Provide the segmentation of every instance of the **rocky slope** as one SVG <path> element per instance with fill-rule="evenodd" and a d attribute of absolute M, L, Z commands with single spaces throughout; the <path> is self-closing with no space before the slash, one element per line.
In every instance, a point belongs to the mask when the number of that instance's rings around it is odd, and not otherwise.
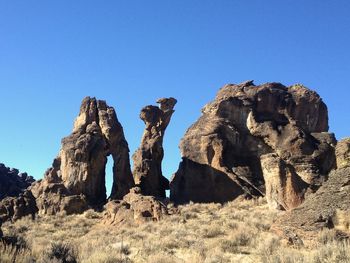
<path fill-rule="evenodd" d="M 328 117 L 327 108 L 318 94 L 301 85 L 287 87 L 279 83 L 271 83 L 255 86 L 251 80 L 237 85 L 225 85 L 218 93 L 214 101 L 205 106 L 202 111 L 202 116 L 189 128 L 181 142 L 180 147 L 183 159 L 171 182 L 171 200 L 177 203 L 196 202 L 225 202 L 241 196 L 251 197 L 258 196 L 266 196 L 271 207 L 289 210 L 301 204 L 307 194 L 315 191 L 327 177 L 330 170 L 335 166 L 334 147 L 336 143 L 334 135 L 328 132 Z"/>

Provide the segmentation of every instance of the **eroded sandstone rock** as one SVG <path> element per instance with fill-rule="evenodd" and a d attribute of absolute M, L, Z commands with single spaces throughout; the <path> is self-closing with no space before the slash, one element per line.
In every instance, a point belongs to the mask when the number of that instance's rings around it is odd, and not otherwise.
<path fill-rule="evenodd" d="M 177 172 L 173 177 L 170 185 L 171 191 L 171 199 L 178 203 L 193 202 L 224 202 L 232 200 L 241 195 L 248 197 L 263 195 L 267 194 L 270 205 L 287 210 L 299 205 L 304 199 L 306 193 L 315 191 L 326 178 L 328 173 L 335 165 L 334 146 L 336 142 L 333 134 L 328 133 L 328 117 L 327 108 L 318 94 L 300 85 L 288 87 L 278 83 L 271 83 L 255 86 L 251 80 L 237 85 L 225 85 L 218 93 L 215 100 L 204 107 L 201 116 L 198 121 L 189 128 L 181 142 L 180 147 L 183 159 Z"/>
<path fill-rule="evenodd" d="M 310 244 L 314 243 L 319 232 L 323 229 L 330 229 L 335 228 L 341 231 L 349 231 L 343 234 L 350 236 L 350 233 L 347 225 L 341 223 L 344 215 L 350 215 L 350 204 L 349 200 L 350 192 L 350 167 L 346 167 L 335 170 L 330 173 L 329 178 L 319 189 L 317 192 L 309 196 L 302 205 L 283 215 L 276 221 L 272 228 L 274 230 L 281 235 L 287 238 L 290 238 L 291 233 L 306 244 Z"/>
<path fill-rule="evenodd" d="M 338 142 L 336 148 L 336 154 L 337 168 L 342 168 L 348 166 L 350 166 L 350 138 L 346 138 Z"/>
<path fill-rule="evenodd" d="M 150 221 L 157 221 L 161 220 L 164 216 L 168 215 L 168 211 L 166 206 L 164 202 L 157 198 L 153 196 L 146 196 L 142 195 L 140 187 L 136 187 L 131 189 L 130 193 L 124 196 L 123 200 L 116 200 L 108 202 L 105 206 L 105 211 L 104 222 L 108 224 L 117 225 L 127 223 L 134 222 L 138 224 L 144 223 Z"/>
<path fill-rule="evenodd" d="M 12 169 L 5 166 L 4 164 L 0 163 L 0 200 L 4 199 L 6 197 L 15 197 L 22 193 L 35 181 L 33 177 L 27 175 L 29 174 L 26 173 L 19 173 L 19 170 L 12 168 Z"/>
<path fill-rule="evenodd" d="M 46 173 L 44 179 L 31 187 L 31 190 L 36 199 L 40 213 L 49 214 L 54 214 L 62 212 L 67 214 L 76 213 L 80 213 L 89 207 L 87 206 L 98 207 L 106 203 L 105 170 L 108 155 L 112 155 L 114 162 L 113 172 L 114 174 L 114 180 L 111 198 L 122 198 L 134 184 L 129 161 L 129 151 L 127 143 L 125 139 L 122 127 L 118 120 L 114 109 L 108 106 L 105 101 L 97 100 L 94 98 L 86 97 L 83 101 L 80 110 L 79 116 L 76 118 L 72 134 L 62 140 L 62 147 L 58 156 L 54 161 L 52 166 Z"/>
<path fill-rule="evenodd" d="M 13 168 L 11 169 L 7 167 L 3 164 L 0 164 L 0 221 L 12 220 L 16 220 L 22 217 L 31 215 L 30 216 L 34 217 L 37 210 L 35 200 L 30 191 L 26 190 L 30 185 L 36 181 L 32 177 L 27 175 L 27 173 L 21 173 L 16 169 Z"/>
<path fill-rule="evenodd" d="M 134 166 L 133 173 L 136 185 L 138 185 L 141 189 L 142 194 L 159 197 L 165 197 L 165 190 L 169 189 L 169 182 L 162 174 L 161 164 L 164 155 L 163 146 L 163 140 L 165 131 L 170 121 L 171 117 L 174 112 L 174 107 L 177 102 L 175 98 L 165 98 L 157 100 L 159 107 L 150 105 L 145 107 L 141 110 L 140 117 L 144 122 L 146 127 L 142 138 L 141 145 L 133 156 Z"/>
<path fill-rule="evenodd" d="M 3 236 L 3 233 L 1 228 L 2 224 L 1 218 L 0 220 L 0 240 Z"/>
<path fill-rule="evenodd" d="M 35 219 L 35 215 L 38 211 L 38 208 L 37 208 L 35 199 L 32 194 L 30 190 L 25 190 L 25 191 L 19 194 L 19 196 L 15 197 L 7 197 L 3 199 L 0 203 L 0 221 L 5 221 L 10 220 L 14 221 L 26 216 L 30 216 Z"/>

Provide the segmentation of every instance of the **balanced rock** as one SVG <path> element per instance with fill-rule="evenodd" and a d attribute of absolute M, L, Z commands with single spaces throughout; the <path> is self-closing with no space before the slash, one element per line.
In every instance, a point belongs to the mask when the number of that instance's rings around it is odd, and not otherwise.
<path fill-rule="evenodd" d="M 19 170 L 12 168 L 12 169 L 5 166 L 4 164 L 0 163 L 0 200 L 4 199 L 6 197 L 16 197 L 20 195 L 22 193 L 35 181 L 33 177 L 27 175 L 29 174 L 26 173 L 19 173 Z"/>
<path fill-rule="evenodd" d="M 150 221 L 157 221 L 161 220 L 164 216 L 168 215 L 168 211 L 166 206 L 164 202 L 157 198 L 153 196 L 146 196 L 142 195 L 140 187 L 135 187 L 121 200 L 113 200 L 109 202 L 105 205 L 105 211 L 104 222 L 108 224 L 117 225 L 133 222 L 139 224 Z"/>
<path fill-rule="evenodd" d="M 279 83 L 271 83 L 255 86 L 251 80 L 237 85 L 225 85 L 218 93 L 215 100 L 204 107 L 202 111 L 202 116 L 187 131 L 180 144 L 182 156 L 182 161 L 170 184 L 172 200 L 177 203 L 193 202 L 224 202 L 232 200 L 241 195 L 248 197 L 266 195 L 271 207 L 288 210 L 301 204 L 307 193 L 315 191 L 326 178 L 329 172 L 335 165 L 334 145 L 336 141 L 333 134 L 328 133 L 328 117 L 327 108 L 317 93 L 310 90 L 301 85 L 287 87 Z"/>
<path fill-rule="evenodd" d="M 114 162 L 113 173 L 114 179 L 111 198 L 114 199 L 121 198 L 128 193 L 130 188 L 134 187 L 134 183 L 130 168 L 128 144 L 125 139 L 123 129 L 116 116 L 115 110 L 107 105 L 105 101 L 97 100 L 94 98 L 86 97 L 83 101 L 80 110 L 79 116 L 76 118 L 72 134 L 62 140 L 62 147 L 58 156 L 54 161 L 52 166 L 46 173 L 44 179 L 31 187 L 31 190 L 37 201 L 40 212 L 47 214 L 55 214 L 60 212 L 71 213 L 80 213 L 89 206 L 95 207 L 104 205 L 106 201 L 105 172 L 107 160 L 107 156 L 112 155 Z"/>
<path fill-rule="evenodd" d="M 133 173 L 135 181 L 135 184 L 139 186 L 143 195 L 146 195 L 160 197 L 165 197 L 165 190 L 169 189 L 169 181 L 162 174 L 161 163 L 164 157 L 163 140 L 165 131 L 171 119 L 171 117 L 174 112 L 174 107 L 177 102 L 175 98 L 163 98 L 156 101 L 159 103 L 159 107 L 150 105 L 145 107 L 141 110 L 140 117 L 144 122 L 146 127 L 142 138 L 141 145 L 137 150 L 133 156 L 134 166 Z"/>

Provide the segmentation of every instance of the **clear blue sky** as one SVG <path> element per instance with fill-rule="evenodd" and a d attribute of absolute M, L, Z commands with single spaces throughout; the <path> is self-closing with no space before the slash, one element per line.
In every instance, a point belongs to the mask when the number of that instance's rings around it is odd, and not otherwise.
<path fill-rule="evenodd" d="M 87 0 L 34 1 L 24 0 L 12 1 L 0 0 L 0 162 L 30 173 L 37 178 L 41 177 L 59 151 L 61 138 L 70 134 L 74 119 L 78 113 L 81 100 L 88 95 L 103 99 L 116 108 L 119 119 L 123 126 L 132 154 L 139 144 L 144 126 L 138 115 L 143 106 L 154 103 L 158 97 L 172 96 L 178 99 L 176 112 L 166 134 L 165 147 L 164 174 L 168 177 L 176 170 L 180 159 L 178 144 L 186 129 L 199 117 L 202 106 L 211 100 L 222 85 L 252 79 L 257 83 L 277 81 L 287 85 L 302 83 L 318 92 L 328 104 L 331 130 L 340 138 L 350 135 L 350 90 L 350 0 L 254 0 L 176 0 L 140 1 L 126 0 L 93 1 Z"/>

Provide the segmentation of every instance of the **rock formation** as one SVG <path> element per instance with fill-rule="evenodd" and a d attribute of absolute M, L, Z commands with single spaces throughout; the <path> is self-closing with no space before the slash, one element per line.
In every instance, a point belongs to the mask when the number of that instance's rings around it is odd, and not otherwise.
<path fill-rule="evenodd" d="M 68 214 L 73 213 L 80 213 L 89 206 L 100 206 L 106 203 L 105 170 L 108 155 L 112 155 L 114 162 L 114 167 L 113 169 L 114 179 L 111 199 L 122 198 L 134 184 L 129 161 L 129 151 L 127 143 L 125 139 L 122 127 L 118 121 L 116 114 L 113 108 L 108 106 L 105 101 L 97 100 L 94 98 L 86 97 L 83 101 L 81 106 L 79 115 L 74 124 L 74 128 L 72 134 L 62 140 L 62 147 L 58 157 L 54 161 L 52 166 L 46 173 L 44 179 L 31 187 L 31 190 L 37 201 L 38 207 L 41 213 L 50 214 L 55 214 L 63 211 Z"/>
<path fill-rule="evenodd" d="M 3 233 L 1 228 L 2 224 L 2 222 L 0 219 L 0 240 L 3 236 Z"/>
<path fill-rule="evenodd" d="M 29 177 L 27 173 L 21 173 L 16 169 L 12 168 L 12 169 L 5 166 L 4 164 L 0 163 L 0 200 L 4 199 L 6 197 L 15 197 L 19 196 L 19 194 L 23 193 L 35 180 L 30 175 Z"/>
<path fill-rule="evenodd" d="M 337 163 L 343 164 L 336 170 L 332 171 L 329 175 L 329 179 L 322 185 L 317 192 L 309 196 L 302 205 L 281 216 L 273 226 L 273 230 L 286 237 L 292 242 L 299 239 L 299 242 L 308 243 L 314 240 L 318 233 L 323 229 L 330 229 L 334 228 L 342 232 L 342 236 L 347 235 L 350 237 L 350 227 L 341 223 L 342 215 L 350 215 L 350 204 L 349 200 L 350 194 L 350 161 L 345 165 L 344 160 L 350 160 L 350 149 L 349 138 L 339 142 L 336 147 L 337 157 Z"/>
<path fill-rule="evenodd" d="M 342 140 L 337 143 L 336 152 L 337 169 L 338 168 L 342 168 L 348 166 L 350 166 L 350 138 L 347 138 Z"/>
<path fill-rule="evenodd" d="M 132 222 L 139 224 L 150 221 L 157 221 L 161 220 L 164 216 L 168 215 L 168 210 L 165 203 L 164 203 L 153 196 L 146 196 L 142 195 L 140 187 L 136 187 L 131 189 L 130 193 L 125 196 L 123 200 L 114 200 L 107 203 L 105 207 L 104 223 L 115 225 L 119 225 Z"/>
<path fill-rule="evenodd" d="M 180 147 L 183 159 L 170 184 L 171 192 L 171 199 L 177 203 L 193 202 L 223 202 L 232 200 L 241 195 L 248 197 L 266 195 L 271 207 L 288 210 L 301 204 L 307 193 L 315 191 L 327 177 L 328 173 L 335 165 L 334 146 L 336 142 L 333 134 L 328 133 L 328 117 L 327 108 L 318 94 L 300 85 L 288 87 L 278 83 L 271 83 L 255 86 L 251 80 L 237 85 L 225 85 L 218 93 L 215 100 L 204 107 L 200 119 L 189 128 L 181 142 Z"/>
<path fill-rule="evenodd" d="M 26 189 L 35 181 L 32 177 L 27 175 L 27 173 L 21 173 L 16 169 L 13 168 L 11 169 L 7 167 L 3 164 L 0 164 L 0 221 L 12 220 L 16 220 L 24 216 L 31 215 L 33 218 L 37 210 L 35 200 L 30 191 Z"/>
<path fill-rule="evenodd" d="M 169 182 L 162 174 L 161 163 L 164 155 L 163 146 L 163 140 L 165 131 L 170 121 L 171 117 L 174 112 L 173 108 L 177 102 L 175 98 L 164 98 L 158 100 L 159 107 L 150 105 L 145 107 L 141 110 L 140 117 L 144 122 L 146 126 L 145 129 L 140 146 L 133 156 L 134 166 L 133 173 L 136 185 L 140 186 L 142 194 L 159 197 L 165 197 L 165 190 L 169 189 Z"/>
<path fill-rule="evenodd" d="M 35 216 L 38 211 L 38 210 L 35 199 L 30 190 L 25 190 L 25 191 L 19 194 L 19 196 L 15 197 L 7 197 L 3 199 L 0 203 L 0 221 L 5 221 L 9 220 L 14 221 L 26 216 L 30 216 L 35 219 Z"/>

